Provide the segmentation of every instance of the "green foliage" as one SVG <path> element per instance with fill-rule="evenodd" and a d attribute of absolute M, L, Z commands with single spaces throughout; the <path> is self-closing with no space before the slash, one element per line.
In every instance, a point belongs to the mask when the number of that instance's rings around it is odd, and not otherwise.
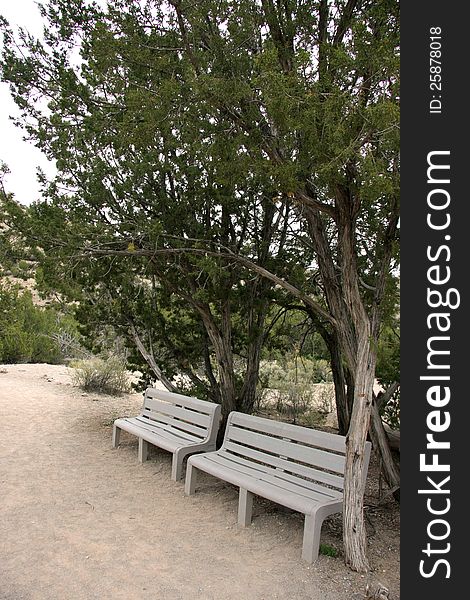
<path fill-rule="evenodd" d="M 314 360 L 322 360 L 328 362 L 329 358 L 329 353 L 324 341 L 312 323 L 311 318 L 302 311 L 296 310 L 288 310 L 271 305 L 267 320 L 270 327 L 270 334 L 263 349 L 263 359 L 284 363 L 288 359 L 293 360 L 296 354 L 301 361 L 305 359 Z M 330 380 L 331 375 L 323 374 L 319 373 L 314 376 L 316 381 Z"/>
<path fill-rule="evenodd" d="M 335 558 L 339 557 L 338 556 L 338 550 L 335 548 L 329 545 L 325 544 L 320 544 L 319 552 L 322 556 L 323 555 Z"/>
<path fill-rule="evenodd" d="M 20 279 L 25 281 L 34 277 L 34 273 L 31 266 L 26 260 L 21 260 L 16 263 L 10 267 L 10 269 L 4 272 L 5 275 L 9 275 L 15 278 Z"/>
<path fill-rule="evenodd" d="M 385 326 L 379 339 L 377 367 L 376 371 L 379 382 L 386 387 L 395 381 L 399 381 L 400 377 L 400 337 L 399 324 L 395 322 L 394 326 Z"/>
<path fill-rule="evenodd" d="M 120 395 L 129 392 L 131 388 L 126 368 L 127 366 L 125 359 L 121 356 L 109 356 L 105 358 L 97 357 L 91 359 L 75 361 L 70 365 L 75 369 L 71 376 L 74 383 L 85 391 L 113 395 Z"/>
<path fill-rule="evenodd" d="M 39 307 L 34 304 L 31 292 L 22 290 L 18 285 L 0 283 L 0 362 L 10 363 L 41 362 L 57 364 L 63 362 L 67 356 L 73 355 L 73 349 L 78 347 L 80 342 L 73 317 L 64 314 L 51 307 Z M 70 340 L 69 346 L 60 343 L 66 337 Z"/>
<path fill-rule="evenodd" d="M 30 137 L 57 164 L 58 174 L 52 182 L 43 181 L 47 199 L 22 212 L 10 202 L 11 228 L 25 235 L 25 245 L 39 262 L 38 279 L 42 290 L 54 289 L 68 299 L 79 301 L 82 320 L 92 335 L 104 323 L 111 323 L 125 336 L 131 320 L 169 377 L 181 372 L 213 399 L 249 409 L 262 344 L 276 344 L 271 308 L 275 302 L 285 305 L 293 301 L 282 287 L 259 276 L 231 257 L 241 256 L 295 286 L 327 312 L 350 296 L 342 291 L 342 274 L 359 273 L 366 286 L 359 286 L 366 309 L 375 304 L 374 290 L 384 252 L 383 236 L 398 195 L 398 2 L 394 0 L 351 4 L 338 0 L 326 3 L 326 15 L 319 15 L 321 4 L 211 0 L 190 3 L 144 2 L 113 0 L 105 4 L 48 0 L 40 8 L 45 27 L 44 42 L 12 29 L 2 20 L 4 43 L 0 77 L 9 83 Z M 322 275 L 311 231 L 316 229 L 330 249 L 328 273 Z M 346 199 L 351 222 L 339 233 L 339 220 L 328 213 Z M 352 254 L 337 247 L 347 231 L 354 231 Z M 340 324 L 354 337 L 354 325 L 348 321 L 349 307 L 342 305 Z M 328 209 L 313 224 L 305 216 L 315 217 L 318 202 Z M 240 360 L 246 368 L 240 377 L 233 367 Z M 280 354 L 287 345 L 286 337 L 278 344 Z M 304 343 L 298 331 L 294 335 L 296 345 Z M 339 294 L 331 303 L 326 291 Z M 399 256 L 395 243 L 392 263 Z M 142 363 L 135 352 L 131 360 Z"/>
<path fill-rule="evenodd" d="M 376 372 L 378 381 L 385 389 L 394 382 L 400 382 L 400 342 L 399 323 L 396 317 L 391 323 L 385 326 L 379 339 L 378 356 Z M 382 408 L 382 419 L 393 429 L 400 429 L 400 387 L 388 403 Z"/>
<path fill-rule="evenodd" d="M 400 402 L 400 390 L 398 390 L 392 397 L 390 401 L 385 405 L 382 411 L 382 418 L 392 429 L 399 430 L 401 421 Z"/>

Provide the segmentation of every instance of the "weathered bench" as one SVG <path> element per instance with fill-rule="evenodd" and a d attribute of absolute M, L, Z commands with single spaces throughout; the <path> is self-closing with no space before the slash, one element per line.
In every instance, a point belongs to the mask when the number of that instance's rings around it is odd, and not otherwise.
<path fill-rule="evenodd" d="M 145 393 L 141 414 L 135 417 L 118 419 L 114 422 L 112 443 L 114 448 L 119 445 L 121 429 L 139 437 L 138 458 L 140 462 L 147 461 L 148 443 L 173 453 L 171 479 L 176 480 L 181 478 L 183 461 L 186 456 L 199 452 L 215 450 L 217 434 L 220 422 L 220 405 L 195 398 L 152 388 L 148 388 Z"/>
<path fill-rule="evenodd" d="M 298 426 L 287 424 L 236 412 L 229 414 L 223 445 L 218 451 L 193 456 L 188 459 L 184 492 L 189 496 L 195 492 L 197 470 L 203 471 L 239 487 L 238 523 L 242 526 L 251 524 L 253 495 L 258 495 L 305 514 L 302 558 L 311 563 L 315 561 L 318 556 L 322 523 L 327 516 L 342 510 L 345 457 L 345 437 Z M 366 442 L 365 472 L 368 466 L 371 444 Z"/>

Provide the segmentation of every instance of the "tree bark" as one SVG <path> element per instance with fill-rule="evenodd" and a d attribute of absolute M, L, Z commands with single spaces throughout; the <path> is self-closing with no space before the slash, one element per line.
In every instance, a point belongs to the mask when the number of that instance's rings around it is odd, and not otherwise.
<path fill-rule="evenodd" d="M 375 402 L 373 402 L 371 413 L 371 419 L 369 431 L 374 448 L 379 455 L 381 460 L 381 467 L 386 482 L 389 487 L 394 490 L 393 495 L 395 499 L 399 502 L 400 498 L 400 474 L 392 455 L 388 438 L 384 428 L 378 408 Z"/>
<path fill-rule="evenodd" d="M 338 341 L 334 335 L 327 334 L 322 336 L 329 351 L 330 355 L 332 373 L 335 391 L 335 399 L 338 422 L 338 430 L 341 435 L 346 435 L 349 427 L 351 410 L 348 403 L 347 386 L 345 375 L 345 371 Z"/>
<path fill-rule="evenodd" d="M 385 392 L 377 397 L 374 396 L 371 415 L 370 434 L 373 445 L 381 460 L 381 469 L 387 484 L 391 490 L 396 501 L 400 503 L 400 473 L 399 469 L 392 456 L 390 440 L 380 415 L 380 410 L 389 400 L 394 394 L 399 386 L 399 382 L 393 382 Z"/>
<path fill-rule="evenodd" d="M 132 323 L 129 328 L 132 336 L 137 347 L 142 356 L 152 370 L 159 381 L 171 392 L 178 393 L 178 389 L 164 374 L 159 367 L 152 353 L 147 350 L 144 345 L 134 325 Z"/>
<path fill-rule="evenodd" d="M 237 408 L 235 382 L 233 363 L 233 354 L 231 342 L 231 338 L 226 330 L 224 335 L 220 331 L 209 312 L 203 310 L 201 314 L 208 336 L 212 344 L 216 357 L 221 401 L 222 415 L 225 420 L 229 413 Z M 224 330 L 229 325 L 226 320 L 224 324 Z"/>
<path fill-rule="evenodd" d="M 343 509 L 343 535 L 346 563 L 354 570 L 365 573 L 370 569 L 366 553 L 366 534 L 363 513 L 363 499 L 365 484 L 365 446 L 369 424 L 375 371 L 375 354 L 370 342 L 370 326 L 368 320 L 363 326 L 358 345 L 357 366 L 355 372 L 355 386 L 354 403 L 346 445 L 345 483 Z"/>
<path fill-rule="evenodd" d="M 263 338 L 260 336 L 250 344 L 248 348 L 248 355 L 243 387 L 241 393 L 241 407 L 244 412 L 251 414 L 255 405 L 256 395 L 259 373 L 259 369 L 261 354 L 261 349 L 263 342 Z"/>

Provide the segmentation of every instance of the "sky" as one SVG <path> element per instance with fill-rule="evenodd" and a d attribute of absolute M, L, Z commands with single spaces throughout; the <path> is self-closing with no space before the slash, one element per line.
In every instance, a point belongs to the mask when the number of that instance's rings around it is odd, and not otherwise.
<path fill-rule="evenodd" d="M 36 176 L 36 170 L 39 165 L 51 177 L 54 173 L 54 167 L 39 150 L 30 142 L 23 140 L 24 132 L 13 124 L 9 118 L 11 116 L 18 116 L 18 111 L 10 95 L 8 85 L 0 82 L 0 160 L 7 164 L 11 172 L 6 178 L 4 183 L 7 192 L 12 192 L 17 200 L 24 204 L 29 204 L 40 197 L 40 188 Z M 0 0 L 0 12 L 9 22 L 13 26 L 22 26 L 35 36 L 40 37 L 42 30 L 41 18 L 35 0 Z"/>

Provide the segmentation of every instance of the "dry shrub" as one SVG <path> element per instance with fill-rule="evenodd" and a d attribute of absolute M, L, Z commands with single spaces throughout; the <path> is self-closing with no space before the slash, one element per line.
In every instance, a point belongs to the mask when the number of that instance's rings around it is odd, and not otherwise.
<path fill-rule="evenodd" d="M 113 395 L 120 395 L 130 391 L 130 383 L 126 366 L 126 362 L 123 358 L 115 356 L 111 356 L 105 359 L 97 357 L 86 360 L 77 361 L 72 364 L 75 370 L 72 376 L 74 383 L 82 389 L 88 392 L 95 392 Z"/>

